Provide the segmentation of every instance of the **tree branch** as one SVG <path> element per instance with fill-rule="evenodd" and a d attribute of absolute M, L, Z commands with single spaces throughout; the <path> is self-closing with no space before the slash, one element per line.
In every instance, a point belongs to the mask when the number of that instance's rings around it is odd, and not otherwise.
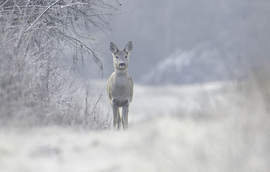
<path fill-rule="evenodd" d="M 43 15 L 51 8 L 59 2 L 61 0 L 58 0 L 56 1 L 48 7 L 46 7 L 48 8 L 44 10 L 37 18 L 31 25 L 30 23 L 30 26 L 25 30 L 22 32 L 24 33 L 30 29 L 31 29 L 32 26 L 36 24 L 36 23 L 41 17 Z"/>

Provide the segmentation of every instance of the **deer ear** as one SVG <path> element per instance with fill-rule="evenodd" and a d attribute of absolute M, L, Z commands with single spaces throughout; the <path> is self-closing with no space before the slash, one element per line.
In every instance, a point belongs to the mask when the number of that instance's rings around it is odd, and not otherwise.
<path fill-rule="evenodd" d="M 110 44 L 110 49 L 111 53 L 116 54 L 114 53 L 118 52 L 118 49 L 116 45 L 112 42 Z"/>
<path fill-rule="evenodd" d="M 129 53 L 131 52 L 133 48 L 133 44 L 131 40 L 130 42 L 126 43 L 128 44 L 126 45 L 124 50 Z"/>

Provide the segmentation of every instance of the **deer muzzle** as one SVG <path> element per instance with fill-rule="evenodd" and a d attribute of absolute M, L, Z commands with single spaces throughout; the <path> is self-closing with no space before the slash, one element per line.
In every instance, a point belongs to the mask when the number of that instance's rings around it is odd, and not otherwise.
<path fill-rule="evenodd" d="M 125 66 L 125 63 L 119 63 L 119 67 L 122 68 L 126 67 Z"/>

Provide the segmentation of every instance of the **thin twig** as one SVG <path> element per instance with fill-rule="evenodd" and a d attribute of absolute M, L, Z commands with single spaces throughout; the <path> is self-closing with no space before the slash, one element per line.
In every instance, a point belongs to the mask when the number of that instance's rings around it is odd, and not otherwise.
<path fill-rule="evenodd" d="M 119 5 L 119 6 L 123 5 L 118 1 L 120 0 L 116 0 L 116 1 Z"/>
<path fill-rule="evenodd" d="M 36 23 L 41 17 L 43 15 L 51 8 L 59 2 L 61 0 L 58 0 L 56 1 L 52 4 L 40 14 L 34 22 L 30 24 L 30 26 L 25 30 L 22 32 L 24 33 L 29 30 L 32 26 L 36 24 Z"/>
<path fill-rule="evenodd" d="M 68 38 L 72 41 L 76 42 L 80 44 L 84 47 L 90 52 L 91 52 L 91 54 L 97 66 L 102 69 L 103 72 L 103 64 L 101 60 L 93 50 L 86 45 L 86 44 L 79 40 L 73 37 L 67 35 L 59 31 L 59 34 L 60 32 L 63 36 L 62 38 L 66 40 L 67 41 L 68 41 L 67 37 Z M 99 64 L 100 66 L 97 65 Z"/>
<path fill-rule="evenodd" d="M 2 7 L 10 0 L 6 0 L 0 7 Z"/>
<path fill-rule="evenodd" d="M 70 3 L 64 6 L 61 6 L 61 8 L 72 7 L 70 6 L 79 5 L 87 5 L 87 3 L 83 3 L 77 2 L 75 3 Z"/>
<path fill-rule="evenodd" d="M 100 100 L 103 94 L 104 88 L 105 90 L 106 84 L 103 88 L 103 89 L 98 99 L 95 104 L 91 113 L 89 114 L 92 114 L 96 108 L 96 107 Z"/>

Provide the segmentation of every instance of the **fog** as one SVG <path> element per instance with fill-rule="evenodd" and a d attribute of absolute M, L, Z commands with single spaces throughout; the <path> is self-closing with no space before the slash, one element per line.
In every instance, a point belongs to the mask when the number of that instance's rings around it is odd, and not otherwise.
<path fill-rule="evenodd" d="M 109 51 L 109 42 L 113 42 L 120 48 L 124 48 L 127 42 L 132 40 L 134 44 L 134 49 L 130 56 L 131 64 L 129 68 L 129 72 L 134 78 L 135 82 L 140 82 L 143 75 L 154 70 L 157 66 L 156 65 L 177 52 L 189 52 L 193 49 L 202 44 L 209 44 L 223 54 L 216 57 L 216 64 L 228 68 L 228 65 L 235 65 L 235 59 L 241 57 L 242 61 L 241 65 L 250 68 L 255 65 L 253 62 L 259 63 L 268 56 L 269 32 L 269 26 L 270 22 L 268 18 L 270 12 L 269 7 L 270 3 L 265 0 L 256 1 L 236 0 L 221 1 L 211 0 L 202 1 L 198 0 L 187 1 L 179 0 L 159 1 L 151 0 L 147 1 L 140 0 L 136 1 L 129 1 L 121 2 L 122 14 L 113 16 L 111 20 L 112 33 L 108 32 L 104 39 L 103 49 L 107 54 L 103 55 L 104 65 L 104 77 L 108 77 L 113 70 L 112 57 Z M 230 59 L 225 59 L 224 54 L 230 54 Z M 205 49 L 201 51 L 207 51 L 210 49 Z M 230 71 L 236 68 L 229 68 Z M 226 60 L 228 64 L 223 64 Z M 220 75 L 229 75 L 223 73 Z"/>
<path fill-rule="evenodd" d="M 105 0 L 85 1 L 74 0 L 54 1 L 42 1 L 6 0 L 0 2 L 0 161 L 0 171 L 9 172 L 63 171 L 68 172 L 80 171 L 84 172 L 93 171 L 132 171 L 177 171 L 213 171 L 268 172 L 270 168 L 270 124 L 270 77 L 269 47 L 270 29 L 270 1 L 228 0 L 224 1 L 216 0 L 169 0 L 165 1 L 149 0 L 126 1 L 122 0 L 109 1 Z M 129 41 L 133 41 L 133 50 L 130 55 L 130 62 L 128 71 L 134 79 L 134 92 L 128 115 L 129 126 L 127 130 L 112 128 L 113 111 L 106 93 L 106 81 L 113 71 L 112 56 L 109 50 L 110 41 L 115 43 L 122 50 Z M 103 60 L 103 67 L 99 57 Z"/>

